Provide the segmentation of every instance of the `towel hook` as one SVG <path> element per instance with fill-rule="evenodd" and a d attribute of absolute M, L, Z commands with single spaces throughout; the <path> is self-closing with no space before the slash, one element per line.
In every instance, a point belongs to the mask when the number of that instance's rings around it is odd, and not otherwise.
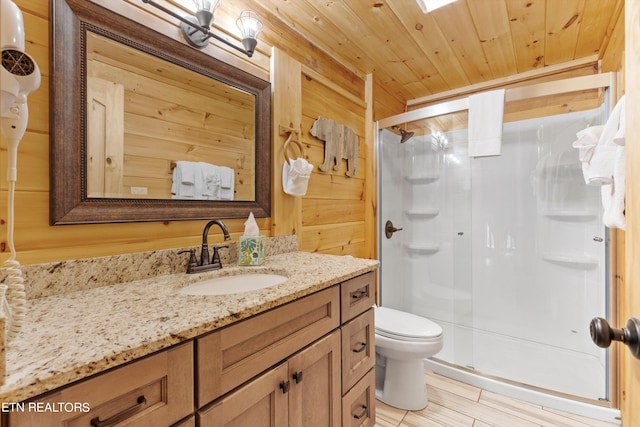
<path fill-rule="evenodd" d="M 283 126 L 280 126 L 280 135 L 289 134 L 283 145 L 283 153 L 285 161 L 290 165 L 290 160 L 288 156 L 287 157 L 287 152 L 289 148 L 292 142 L 298 149 L 299 153 L 299 157 L 304 157 L 304 152 L 303 147 L 298 138 L 298 132 L 291 128 L 287 128 Z M 295 139 L 293 138 L 295 133 Z"/>

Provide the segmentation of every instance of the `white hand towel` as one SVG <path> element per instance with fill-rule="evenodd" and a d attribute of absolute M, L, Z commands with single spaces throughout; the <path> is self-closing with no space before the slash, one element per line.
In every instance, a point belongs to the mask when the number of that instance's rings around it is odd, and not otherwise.
<path fill-rule="evenodd" d="M 599 125 L 595 126 L 590 126 L 576 133 L 577 140 L 572 143 L 572 147 L 579 149 L 579 161 L 588 163 L 591 159 L 600 138 L 604 125 Z"/>
<path fill-rule="evenodd" d="M 197 168 L 197 163 L 193 162 L 185 161 L 176 161 L 176 168 L 179 172 L 181 177 L 180 184 L 187 185 L 193 185 L 195 184 Z"/>
<path fill-rule="evenodd" d="M 186 161 L 177 161 L 173 173 L 172 192 L 175 198 L 181 199 L 184 198 L 194 198 L 196 194 L 194 185 L 196 181 L 197 169 L 197 163 Z"/>
<path fill-rule="evenodd" d="M 468 142 L 468 155 L 471 157 L 492 156 L 501 154 L 501 150 L 503 119 L 505 90 L 499 89 L 469 96 Z"/>
<path fill-rule="evenodd" d="M 235 173 L 234 169 L 224 166 L 219 166 L 219 172 L 221 180 L 221 187 L 224 189 L 232 189 L 234 184 Z"/>
<path fill-rule="evenodd" d="M 282 181 L 284 192 L 290 195 L 298 197 L 304 196 L 306 194 L 310 177 L 314 166 L 305 159 L 303 158 L 298 158 L 294 161 L 284 162 L 283 166 Z"/>
<path fill-rule="evenodd" d="M 218 169 L 220 175 L 221 185 L 221 192 L 220 194 L 221 200 L 234 200 L 235 173 L 234 169 L 224 166 L 219 166 Z"/>

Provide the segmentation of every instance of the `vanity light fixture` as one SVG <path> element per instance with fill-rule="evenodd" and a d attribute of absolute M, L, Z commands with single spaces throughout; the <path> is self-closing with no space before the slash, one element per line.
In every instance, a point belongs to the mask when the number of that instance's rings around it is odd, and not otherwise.
<path fill-rule="evenodd" d="M 236 46 L 224 38 L 210 32 L 209 29 L 214 20 L 214 15 L 216 10 L 220 5 L 222 0 L 193 0 L 196 6 L 196 11 L 195 16 L 181 16 L 160 4 L 152 0 L 141 0 L 145 3 L 155 7 L 164 12 L 181 21 L 181 25 L 182 34 L 188 44 L 196 48 L 205 48 L 209 43 L 209 39 L 213 38 L 243 53 L 251 58 L 257 44 L 257 37 L 264 27 L 258 16 L 255 12 L 248 10 L 242 12 L 236 22 L 242 36 L 243 47 Z"/>

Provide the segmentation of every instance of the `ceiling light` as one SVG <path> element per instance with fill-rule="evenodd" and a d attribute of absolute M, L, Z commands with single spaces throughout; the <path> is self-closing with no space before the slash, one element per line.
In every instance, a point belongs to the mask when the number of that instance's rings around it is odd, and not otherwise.
<path fill-rule="evenodd" d="M 455 2 L 457 0 L 416 0 L 418 4 L 422 10 L 425 14 L 433 11 L 434 10 L 451 3 Z"/>
<path fill-rule="evenodd" d="M 237 25 L 241 32 L 243 47 L 236 46 L 225 39 L 209 31 L 214 19 L 215 10 L 220 6 L 221 0 L 193 0 L 196 6 L 196 11 L 195 16 L 181 16 L 152 0 L 142 0 L 142 1 L 155 7 L 181 21 L 181 28 L 184 39 L 192 46 L 198 48 L 205 48 L 209 43 L 209 39 L 213 38 L 243 53 L 249 57 L 253 55 L 257 42 L 257 36 L 261 32 L 263 25 L 256 13 L 252 11 L 243 11 L 237 21 Z"/>

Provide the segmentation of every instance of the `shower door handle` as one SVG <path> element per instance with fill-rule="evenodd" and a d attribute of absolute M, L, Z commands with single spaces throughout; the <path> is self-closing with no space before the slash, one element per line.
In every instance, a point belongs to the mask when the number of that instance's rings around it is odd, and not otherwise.
<path fill-rule="evenodd" d="M 402 228 L 396 228 L 390 220 L 388 220 L 385 225 L 385 235 L 387 239 L 391 238 L 395 232 L 403 230 Z"/>
<path fill-rule="evenodd" d="M 640 320 L 635 318 L 631 318 L 627 321 L 626 328 L 617 329 L 611 327 L 605 319 L 599 317 L 592 319 L 590 325 L 590 334 L 592 339 L 596 345 L 602 348 L 606 348 L 610 346 L 612 341 L 619 341 L 628 346 L 632 354 L 635 358 L 640 359 Z"/>

